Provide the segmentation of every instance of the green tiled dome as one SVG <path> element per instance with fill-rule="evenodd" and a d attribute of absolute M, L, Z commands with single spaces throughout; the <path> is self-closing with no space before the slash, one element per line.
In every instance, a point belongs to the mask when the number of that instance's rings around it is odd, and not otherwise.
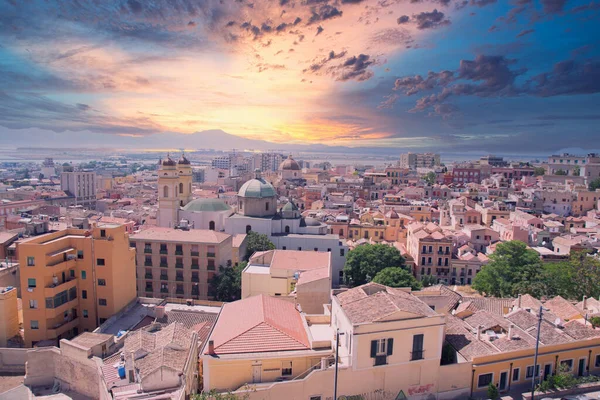
<path fill-rule="evenodd" d="M 252 198 L 262 198 L 275 197 L 276 193 L 274 187 L 268 182 L 261 178 L 248 180 L 240 189 L 237 195 L 241 197 Z"/>
<path fill-rule="evenodd" d="M 211 199 L 197 199 L 190 202 L 182 208 L 184 209 L 182 210 L 195 212 L 210 211 L 210 212 L 231 210 L 231 207 L 221 200 L 219 199 L 209 198 Z"/>

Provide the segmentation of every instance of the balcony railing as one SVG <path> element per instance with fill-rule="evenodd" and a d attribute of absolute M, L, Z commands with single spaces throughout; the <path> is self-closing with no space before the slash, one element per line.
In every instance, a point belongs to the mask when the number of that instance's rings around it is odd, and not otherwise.
<path fill-rule="evenodd" d="M 192 277 L 191 280 L 191 282 L 199 282 L 199 277 Z"/>
<path fill-rule="evenodd" d="M 160 252 L 160 254 L 164 254 L 164 255 L 168 254 L 168 250 L 164 249 L 161 249 Z"/>
<path fill-rule="evenodd" d="M 77 280 L 75 277 L 71 277 L 63 282 L 58 284 L 49 286 L 44 288 L 44 297 L 53 297 L 57 294 L 64 291 L 71 289 L 77 285 Z"/>
<path fill-rule="evenodd" d="M 144 264 L 144 266 L 152 266 L 152 261 L 145 261 Z"/>
<path fill-rule="evenodd" d="M 192 264 L 191 267 L 192 270 L 199 270 L 199 265 L 195 264 L 196 265 Z"/>
<path fill-rule="evenodd" d="M 183 263 L 176 263 L 175 266 L 175 268 L 183 268 Z"/>
<path fill-rule="evenodd" d="M 374 366 L 385 365 L 387 365 L 387 356 L 385 355 L 378 355 L 376 356 L 375 357 Z"/>
<path fill-rule="evenodd" d="M 176 292 L 176 294 L 179 294 L 183 295 L 184 294 L 184 290 L 177 289 Z"/>
<path fill-rule="evenodd" d="M 176 250 L 175 253 L 175 255 L 182 256 L 183 256 L 183 251 L 181 250 Z"/>
<path fill-rule="evenodd" d="M 145 279 L 153 279 L 153 274 L 151 273 L 145 273 Z"/>
<path fill-rule="evenodd" d="M 162 293 L 168 293 L 168 288 L 161 288 L 160 291 Z"/>
<path fill-rule="evenodd" d="M 208 257 L 215 257 L 215 253 L 213 252 L 207 252 L 206 255 Z"/>
<path fill-rule="evenodd" d="M 161 275 L 160 278 L 162 280 L 168 280 L 168 275 Z"/>
<path fill-rule="evenodd" d="M 176 281 L 181 281 L 181 283 L 184 279 L 184 277 L 182 276 L 176 276 Z"/>
<path fill-rule="evenodd" d="M 49 338 L 54 338 L 64 334 L 66 332 L 79 325 L 79 318 L 70 318 L 59 323 L 53 325 L 48 323 L 48 326 L 53 326 L 47 330 L 47 334 Z"/>
<path fill-rule="evenodd" d="M 144 253 L 149 254 L 153 253 L 152 252 L 152 249 L 150 248 L 145 248 L 144 251 Z"/>
<path fill-rule="evenodd" d="M 161 262 L 160 265 L 161 268 L 168 268 L 168 264 L 166 263 Z"/>
<path fill-rule="evenodd" d="M 199 252 L 197 251 L 191 251 L 191 256 L 193 257 L 197 257 L 199 256 Z"/>
<path fill-rule="evenodd" d="M 411 352 L 411 361 L 422 360 L 424 357 L 424 350 L 417 350 L 419 351 L 415 351 Z"/>

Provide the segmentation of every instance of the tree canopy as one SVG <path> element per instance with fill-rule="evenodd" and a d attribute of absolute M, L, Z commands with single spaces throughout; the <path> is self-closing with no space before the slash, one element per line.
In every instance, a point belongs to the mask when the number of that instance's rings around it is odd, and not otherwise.
<path fill-rule="evenodd" d="M 373 279 L 373 282 L 381 284 L 386 286 L 398 288 L 401 287 L 409 287 L 413 290 L 418 290 L 422 288 L 421 282 L 417 281 L 413 274 L 408 269 L 401 267 L 387 267 L 378 272 Z"/>
<path fill-rule="evenodd" d="M 348 252 L 344 269 L 345 282 L 350 286 L 358 286 L 369 282 L 381 271 L 386 268 L 393 267 L 401 268 L 405 266 L 405 260 L 397 249 L 391 246 L 380 244 L 364 244 Z"/>
<path fill-rule="evenodd" d="M 214 296 L 215 300 L 227 302 L 238 300 L 241 298 L 241 273 L 248 263 L 242 262 L 237 265 L 232 267 L 219 267 L 219 273 L 217 274 L 210 280 L 209 285 L 210 293 Z"/>
<path fill-rule="evenodd" d="M 254 252 L 261 251 L 271 250 L 275 249 L 275 245 L 270 241 L 267 235 L 254 232 L 250 231 L 247 235 L 246 239 L 247 243 L 245 259 L 248 260 L 249 258 Z"/>
<path fill-rule="evenodd" d="M 423 178 L 426 183 L 430 185 L 434 185 L 435 184 L 437 180 L 437 176 L 435 172 L 429 172 Z"/>
<path fill-rule="evenodd" d="M 487 265 L 483 266 L 479 273 L 475 276 L 472 287 L 482 293 L 497 297 L 506 297 L 515 296 L 521 293 L 528 293 L 534 296 L 538 296 L 542 294 L 542 288 L 537 286 L 538 281 L 537 277 L 541 268 L 541 262 L 538 253 L 531 249 L 528 249 L 525 243 L 518 241 L 510 241 L 499 244 L 496 248 L 496 250 L 490 257 L 490 261 Z"/>
<path fill-rule="evenodd" d="M 596 179 L 590 182 L 589 186 L 589 190 L 591 191 L 595 191 L 596 189 L 600 189 L 600 178 L 596 178 Z"/>
<path fill-rule="evenodd" d="M 534 170 L 534 175 L 537 176 L 541 176 L 545 175 L 546 171 L 545 168 L 541 167 L 535 167 Z"/>

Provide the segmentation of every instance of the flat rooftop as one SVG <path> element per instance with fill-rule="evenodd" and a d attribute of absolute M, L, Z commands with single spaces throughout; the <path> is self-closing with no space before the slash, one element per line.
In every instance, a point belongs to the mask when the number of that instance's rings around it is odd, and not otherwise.
<path fill-rule="evenodd" d="M 186 230 L 158 227 L 148 228 L 130 236 L 130 240 L 142 240 L 168 242 L 187 243 L 220 243 L 232 236 L 225 233 L 209 230 L 194 229 Z"/>

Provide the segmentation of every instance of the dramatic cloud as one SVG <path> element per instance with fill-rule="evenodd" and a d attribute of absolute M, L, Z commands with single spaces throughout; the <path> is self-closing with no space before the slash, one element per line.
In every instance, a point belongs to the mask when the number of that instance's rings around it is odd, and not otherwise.
<path fill-rule="evenodd" d="M 541 0 L 541 3 L 543 7 L 543 10 L 547 13 L 558 13 L 563 11 L 567 0 Z"/>
<path fill-rule="evenodd" d="M 342 11 L 335 7 L 327 4 L 317 7 L 312 7 L 311 10 L 312 15 L 309 19 L 307 24 L 310 25 L 319 22 L 342 16 Z"/>
<path fill-rule="evenodd" d="M 435 9 L 430 12 L 424 12 L 414 15 L 413 17 L 417 24 L 417 28 L 422 30 L 436 28 L 450 24 L 450 20 L 446 19 L 444 13 Z"/>
<path fill-rule="evenodd" d="M 595 61 L 577 62 L 573 60 L 569 60 L 556 63 L 552 71 L 534 76 L 526 86 L 528 92 L 535 95 L 545 97 L 564 95 L 590 94 L 600 92 L 600 61 Z"/>
<path fill-rule="evenodd" d="M 400 24 L 404 24 L 409 22 L 410 18 L 408 15 L 402 15 L 404 16 L 400 16 L 397 20 L 397 23 Z"/>
<path fill-rule="evenodd" d="M 361 81 L 367 80 L 373 76 L 373 72 L 366 69 L 374 63 L 374 62 L 369 55 L 361 54 L 358 56 L 354 56 L 349 58 L 342 64 L 336 68 L 336 79 L 340 81 L 354 80 Z"/>

